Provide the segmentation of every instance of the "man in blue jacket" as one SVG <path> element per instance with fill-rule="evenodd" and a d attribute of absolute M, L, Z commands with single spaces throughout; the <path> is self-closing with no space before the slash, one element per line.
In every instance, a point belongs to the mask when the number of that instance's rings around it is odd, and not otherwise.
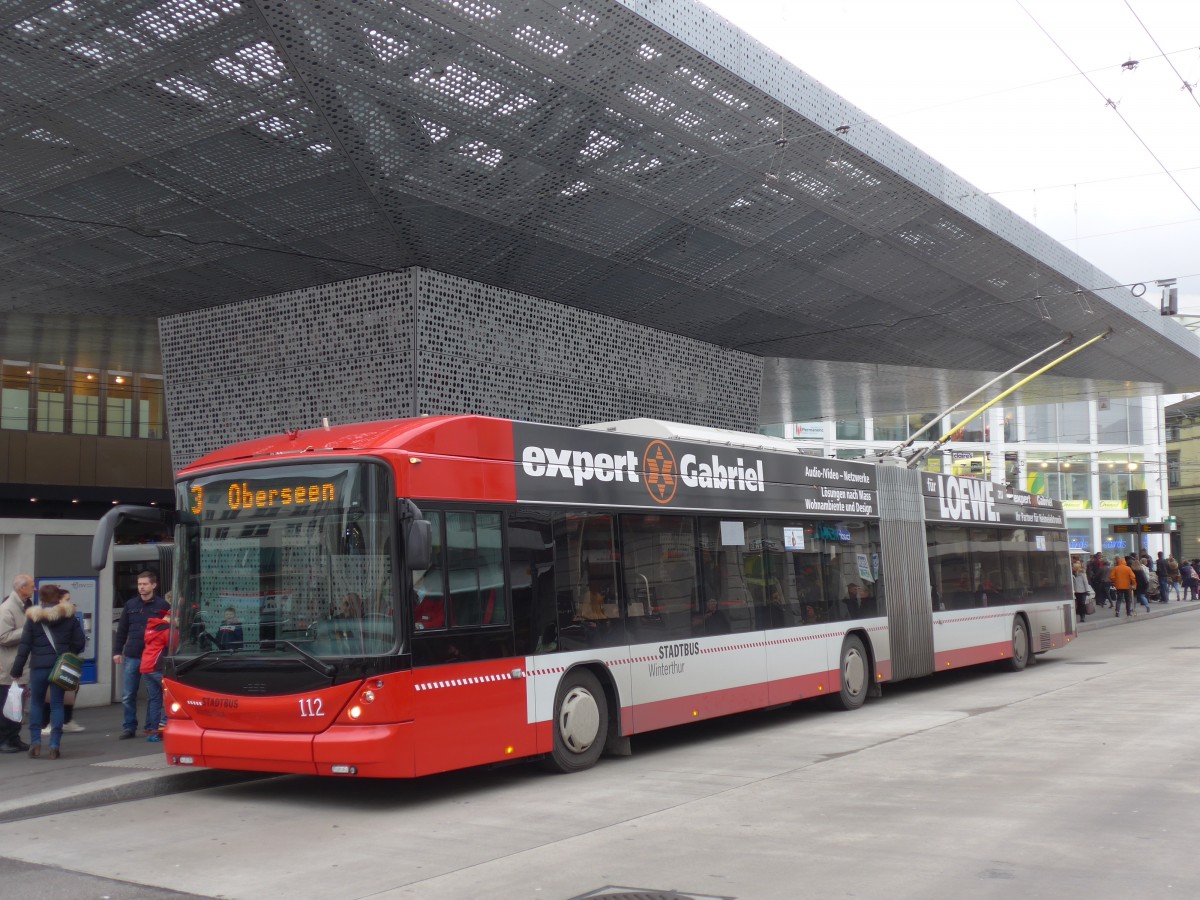
<path fill-rule="evenodd" d="M 137 578 L 137 595 L 125 604 L 120 617 L 114 647 L 116 652 L 112 660 L 123 667 L 123 689 L 122 698 L 124 715 L 120 740 L 135 738 L 137 731 L 137 698 L 141 680 L 140 665 L 144 647 L 144 638 L 147 622 L 150 618 L 158 618 L 171 607 L 157 592 L 158 584 L 156 574 L 144 570 Z M 155 722 L 145 722 L 147 731 L 157 731 L 161 723 Z"/>

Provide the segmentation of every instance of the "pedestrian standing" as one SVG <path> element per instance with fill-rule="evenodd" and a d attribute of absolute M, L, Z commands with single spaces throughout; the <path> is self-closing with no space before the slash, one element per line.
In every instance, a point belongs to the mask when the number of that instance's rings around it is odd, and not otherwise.
<path fill-rule="evenodd" d="M 14 578 L 12 592 L 0 605 L 0 706 L 2 706 L 13 683 L 24 685 L 26 678 L 13 679 L 10 670 L 15 659 L 24 629 L 25 611 L 31 603 L 34 587 L 34 579 L 29 574 L 21 573 Z M 25 752 L 30 746 L 20 740 L 21 723 L 11 721 L 0 714 L 0 753 Z"/>
<path fill-rule="evenodd" d="M 1110 572 L 1110 583 L 1115 592 L 1116 616 L 1119 617 L 1122 603 L 1124 603 L 1127 617 L 1132 615 L 1133 609 L 1133 591 L 1136 585 L 1136 579 L 1133 571 L 1125 559 L 1118 556 Z"/>
<path fill-rule="evenodd" d="M 1159 598 L 1159 603 L 1169 603 L 1170 578 L 1169 575 L 1168 563 L 1162 551 L 1158 551 L 1154 567 L 1154 570 L 1158 580 Z"/>
<path fill-rule="evenodd" d="M 1184 560 L 1181 564 L 1179 569 L 1182 588 L 1182 600 L 1186 601 L 1197 599 L 1197 577 L 1196 570 L 1193 563 Z"/>
<path fill-rule="evenodd" d="M 1075 599 L 1077 617 L 1080 622 L 1085 622 L 1088 584 L 1084 567 L 1080 561 L 1075 560 L 1072 565 L 1072 587 Z"/>
<path fill-rule="evenodd" d="M 61 652 L 82 653 L 87 642 L 73 603 L 60 601 L 61 591 L 57 585 L 45 584 L 38 590 L 39 604 L 28 608 L 21 641 L 11 671 L 13 679 L 20 679 L 28 660 L 30 667 L 29 683 L 32 701 L 29 710 L 30 739 L 28 752 L 32 759 L 41 756 L 42 705 L 39 701 L 49 688 L 51 699 L 51 723 L 49 759 L 59 759 L 63 720 L 64 690 L 50 681 L 50 674 Z"/>
<path fill-rule="evenodd" d="M 119 739 L 130 739 L 135 737 L 137 732 L 137 700 L 141 677 L 140 669 L 144 647 L 144 636 L 147 622 L 150 617 L 169 609 L 168 603 L 158 594 L 158 579 L 155 573 L 145 570 L 137 577 L 137 595 L 128 601 L 122 609 L 114 645 L 117 651 L 113 658 L 114 663 L 122 666 L 123 690 L 122 696 L 123 710 L 123 723 Z M 147 734 L 157 732 L 159 723 L 146 719 Z"/>
<path fill-rule="evenodd" d="M 1135 579 L 1134 589 L 1137 602 L 1145 608 L 1146 612 L 1151 612 L 1147 592 L 1149 587 L 1148 570 L 1140 559 L 1133 557 L 1129 562 L 1130 567 L 1133 571 Z"/>
<path fill-rule="evenodd" d="M 1112 585 L 1111 576 L 1112 567 L 1107 559 L 1102 557 L 1099 562 L 1098 571 L 1098 581 L 1099 585 L 1098 596 L 1104 597 L 1104 605 L 1108 606 L 1112 606 L 1116 605 L 1115 593 Z"/>
<path fill-rule="evenodd" d="M 156 743 L 161 741 L 161 732 L 166 724 L 163 717 L 163 689 L 162 685 L 164 656 L 168 642 L 171 619 L 170 610 L 152 614 L 148 620 L 144 635 L 144 648 L 141 660 L 140 671 L 146 683 L 148 698 L 146 721 L 147 741 Z"/>
<path fill-rule="evenodd" d="M 1169 580 L 1172 588 L 1179 596 L 1179 588 L 1181 583 L 1180 566 L 1173 556 L 1169 556 L 1167 562 Z"/>

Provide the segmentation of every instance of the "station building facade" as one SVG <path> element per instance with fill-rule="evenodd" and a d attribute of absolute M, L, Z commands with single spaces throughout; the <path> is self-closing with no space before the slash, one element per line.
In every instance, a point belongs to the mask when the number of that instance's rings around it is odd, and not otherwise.
<path fill-rule="evenodd" d="M 1137 546 L 1133 535 L 1112 533 L 1111 525 L 1128 521 L 1127 491 L 1144 489 L 1148 491 L 1150 522 L 1162 522 L 1170 514 L 1168 453 L 1164 440 L 1164 404 L 1160 397 L 1102 397 L 1072 402 L 1024 406 L 992 407 L 983 416 L 955 430 L 951 440 L 921 463 L 926 470 L 985 478 L 1063 501 L 1073 553 L 1129 553 Z M 897 446 L 932 419 L 933 415 L 898 414 L 790 424 L 766 431 L 795 441 L 808 452 L 831 457 L 854 458 L 885 452 Z M 1171 551 L 1169 535 L 1143 535 L 1140 547 L 1152 554 Z M 940 423 L 924 435 L 936 440 L 945 430 Z M 966 419 L 968 411 L 952 415 L 950 428 Z"/>

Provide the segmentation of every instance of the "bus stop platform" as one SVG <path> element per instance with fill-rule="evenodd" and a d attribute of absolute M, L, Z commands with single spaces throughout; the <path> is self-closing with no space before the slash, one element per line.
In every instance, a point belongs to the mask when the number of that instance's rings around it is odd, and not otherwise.
<path fill-rule="evenodd" d="M 0 753 L 0 778 L 6 786 L 0 798 L 0 822 L 18 821 L 47 815 L 215 787 L 276 776 L 269 774 L 168 766 L 161 744 L 147 742 L 144 736 L 119 741 L 122 712 L 119 704 L 77 709 L 74 720 L 86 728 L 83 732 L 63 734 L 61 759 L 31 758 L 25 753 Z M 1173 601 L 1168 604 L 1153 603 L 1149 613 L 1135 606 L 1135 616 L 1115 616 L 1112 608 L 1100 608 L 1078 627 L 1081 634 L 1097 629 L 1133 625 L 1146 620 L 1200 609 L 1200 602 Z M 48 748 L 48 739 L 42 738 L 43 754 Z M 28 741 L 28 729 L 25 725 L 21 738 Z"/>
<path fill-rule="evenodd" d="M 168 766 L 161 743 L 148 743 L 145 736 L 120 741 L 122 708 L 120 704 L 75 709 L 74 719 L 85 731 L 63 733 L 60 759 L 48 760 L 48 737 L 42 736 L 42 757 L 34 759 L 23 753 L 0 753 L 0 779 L 6 787 L 0 796 L 0 822 L 9 822 L 76 810 L 224 785 L 270 776 L 254 773 Z M 29 742 L 28 719 L 22 726 L 21 741 Z"/>

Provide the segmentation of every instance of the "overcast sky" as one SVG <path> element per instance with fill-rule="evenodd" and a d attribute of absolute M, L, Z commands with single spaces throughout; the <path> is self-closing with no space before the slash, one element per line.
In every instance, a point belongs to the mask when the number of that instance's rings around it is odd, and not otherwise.
<path fill-rule="evenodd" d="M 1178 278 L 1182 312 L 1200 313 L 1200 60 L 1200 0 L 807 0 L 702 0 L 708 6 L 870 115 L 1121 282 L 1146 282 L 1146 300 L 1158 305 L 1157 279 Z"/>

